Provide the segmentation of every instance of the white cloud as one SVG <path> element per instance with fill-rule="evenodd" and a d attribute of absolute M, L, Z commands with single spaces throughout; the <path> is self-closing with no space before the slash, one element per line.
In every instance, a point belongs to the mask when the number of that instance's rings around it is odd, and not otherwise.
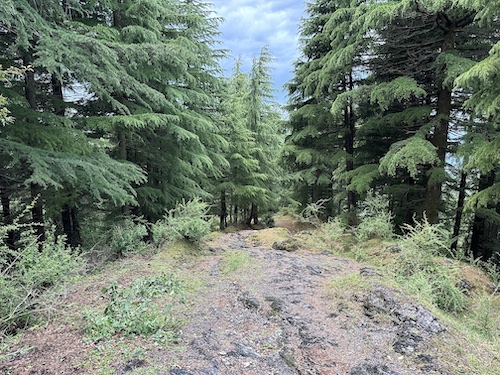
<path fill-rule="evenodd" d="M 267 45 L 276 60 L 273 66 L 273 76 L 276 88 L 281 91 L 282 85 L 290 79 L 293 63 L 297 59 L 298 53 L 298 30 L 298 24 L 305 8 L 303 0 L 272 0 L 268 1 L 258 0 L 212 0 L 213 7 L 217 15 L 224 18 L 224 22 L 220 25 L 221 37 L 224 46 L 234 58 L 241 57 L 244 70 L 250 69 L 252 58 L 258 56 L 261 48 Z M 232 66 L 235 60 L 229 60 L 224 64 L 226 69 Z M 283 101 L 283 94 L 277 95 L 279 101 Z"/>

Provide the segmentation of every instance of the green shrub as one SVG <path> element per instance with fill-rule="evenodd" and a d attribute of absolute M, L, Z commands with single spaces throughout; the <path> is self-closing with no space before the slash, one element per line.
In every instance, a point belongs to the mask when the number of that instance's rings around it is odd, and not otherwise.
<path fill-rule="evenodd" d="M 346 227 L 340 218 L 330 218 L 327 223 L 322 224 L 321 227 L 322 234 L 325 239 L 331 241 L 338 241 L 344 236 Z"/>
<path fill-rule="evenodd" d="M 299 219 L 303 222 L 306 222 L 318 226 L 321 224 L 321 217 L 323 217 L 325 212 L 325 204 L 331 199 L 321 199 L 316 202 L 310 203 L 306 205 L 306 206 L 300 213 Z"/>
<path fill-rule="evenodd" d="M 49 288 L 58 286 L 85 271 L 85 263 L 82 257 L 65 244 L 64 237 L 55 238 L 49 230 L 47 237 L 41 248 L 32 234 L 26 234 L 19 250 L 10 250 L 5 246 L 0 247 L 0 259 L 12 259 L 10 264 L 4 263 L 0 269 L 0 333 L 15 330 L 28 324 L 35 318 L 34 310 L 38 308 L 41 295 Z"/>
<path fill-rule="evenodd" d="M 390 267 L 397 280 L 409 290 L 418 293 L 441 309 L 451 312 L 461 312 L 466 306 L 467 301 L 465 295 L 456 285 L 458 270 L 449 260 L 447 264 L 440 256 L 449 250 L 450 238 L 449 234 L 442 225 L 431 225 L 425 219 L 421 222 L 417 222 L 412 226 L 407 225 L 403 228 L 406 233 L 400 241 L 401 250 Z"/>
<path fill-rule="evenodd" d="M 370 192 L 363 203 L 361 203 L 361 210 L 359 216 L 360 222 L 354 230 L 355 237 L 360 241 L 365 241 L 373 238 L 390 239 L 394 236 L 392 220 L 393 220 L 393 216 L 389 209 L 389 199 L 385 196 Z"/>
<path fill-rule="evenodd" d="M 153 241 L 157 246 L 161 246 L 166 242 L 171 242 L 181 239 L 185 239 L 191 242 L 196 242 L 200 240 L 211 232 L 212 224 L 214 217 L 208 214 L 209 207 L 207 203 L 203 202 L 199 199 L 194 199 L 186 202 L 184 201 L 178 204 L 177 207 L 169 211 L 162 220 L 159 221 L 152 226 Z"/>
<path fill-rule="evenodd" d="M 498 342 L 500 341 L 500 320 L 497 307 L 496 309 L 494 303 L 495 296 L 486 294 L 483 294 L 479 299 L 477 305 L 474 309 L 472 309 L 468 317 L 468 323 L 474 331 L 491 341 Z"/>
<path fill-rule="evenodd" d="M 111 235 L 109 241 L 109 245 L 111 248 L 111 253 L 119 257 L 131 254 L 143 253 L 147 249 L 147 245 L 144 240 L 148 233 L 147 231 L 146 224 L 139 220 L 133 220 L 127 219 L 121 223 L 113 226 L 111 231 Z"/>
<path fill-rule="evenodd" d="M 175 337 L 175 333 L 179 325 L 172 315 L 172 303 L 160 304 L 160 299 L 169 296 L 174 300 L 178 298 L 182 304 L 184 300 L 184 291 L 180 281 L 166 274 L 151 276 L 136 280 L 128 288 L 120 288 L 115 281 L 107 288 L 103 289 L 103 294 L 108 298 L 108 302 L 102 314 L 95 311 L 84 311 L 84 318 L 87 322 L 85 332 L 91 340 L 96 341 L 112 337 L 117 334 L 147 336 L 152 336 L 156 339 L 162 341 L 169 340 Z"/>

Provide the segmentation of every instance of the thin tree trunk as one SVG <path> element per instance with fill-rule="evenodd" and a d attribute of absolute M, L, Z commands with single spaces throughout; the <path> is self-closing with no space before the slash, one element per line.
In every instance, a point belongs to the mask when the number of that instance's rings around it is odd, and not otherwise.
<path fill-rule="evenodd" d="M 32 216 L 32 220 L 34 224 L 35 233 L 39 246 L 39 251 L 43 250 L 43 243 L 46 238 L 45 233 L 43 209 L 43 203 L 41 194 L 42 190 L 41 187 L 34 183 L 30 184 L 31 197 L 34 201 L 34 205 L 31 210 Z M 37 106 L 36 97 L 36 84 L 34 71 L 30 70 L 25 73 L 25 83 L 24 87 L 25 91 L 25 97 L 31 109 L 36 110 Z M 31 64 L 32 60 L 31 54 L 28 51 L 23 58 L 23 63 L 27 66 Z"/>
<path fill-rule="evenodd" d="M 221 201 L 220 223 L 219 227 L 221 231 L 222 230 L 227 227 L 227 213 L 226 198 L 226 194 L 225 190 L 222 190 L 221 193 L 220 197 Z"/>
<path fill-rule="evenodd" d="M 470 251 L 475 259 L 481 258 L 484 261 L 488 261 L 493 255 L 493 249 L 499 238 L 500 225 L 493 220 L 488 220 L 486 215 L 482 214 L 479 209 L 478 209 L 473 221 Z M 493 185 L 495 181 L 495 172 L 491 171 L 488 175 L 480 177 L 479 186 L 479 191 L 483 190 Z M 495 207 L 490 207 L 490 209 L 495 210 L 497 214 L 500 214 L 500 203 L 497 203 Z M 489 208 L 485 208 L 482 210 L 486 210 Z"/>
<path fill-rule="evenodd" d="M 46 238 L 44 222 L 43 201 L 42 203 L 41 188 L 37 185 L 32 183 L 30 187 L 31 191 L 31 197 L 34 202 L 34 204 L 31 210 L 32 216 L 33 227 L 35 231 L 35 234 L 39 243 L 40 252 L 43 248 L 43 243 Z"/>
<path fill-rule="evenodd" d="M 354 150 L 355 128 L 355 119 L 352 104 L 349 104 L 344 110 L 344 127 L 346 128 L 345 143 L 344 145 L 347 156 L 346 157 L 346 171 L 348 172 L 354 170 Z M 347 190 L 347 203 L 349 215 L 348 219 L 349 225 L 353 226 L 357 224 L 356 209 L 357 198 L 355 192 L 351 190 Z M 348 81 L 346 85 L 346 90 L 353 91 L 353 82 L 352 71 L 348 77 Z"/>
<path fill-rule="evenodd" d="M 2 208 L 3 224 L 6 226 L 13 224 L 13 218 L 10 205 L 10 194 L 6 188 L 2 188 L 0 191 L 0 195 Z M 13 230 L 9 230 L 5 239 L 5 243 L 9 249 L 15 249 L 15 244 L 16 234 Z"/>
<path fill-rule="evenodd" d="M 73 248 L 78 247 L 81 243 L 80 227 L 77 215 L 77 209 L 66 204 L 62 208 L 61 214 L 64 232 L 66 236 L 66 243 Z"/>
<path fill-rule="evenodd" d="M 258 208 L 257 204 L 253 203 L 252 202 L 251 209 L 249 218 L 249 222 L 250 224 L 253 220 L 253 224 L 256 225 L 258 224 Z"/>
<path fill-rule="evenodd" d="M 465 199 L 466 183 L 467 178 L 467 174 L 462 171 L 461 176 L 459 188 L 459 194 L 457 203 L 457 207 L 455 217 L 454 227 L 453 231 L 451 248 L 450 248 L 452 252 L 456 252 L 458 244 L 458 237 L 460 233 L 460 230 Z"/>
<path fill-rule="evenodd" d="M 125 130 L 120 130 L 119 129 L 118 134 L 119 146 L 118 144 L 119 157 L 121 160 L 126 161 L 128 156 L 127 151 L 127 142 L 126 135 L 124 131 Z M 124 216 L 130 216 L 131 212 L 131 208 L 130 205 L 126 204 L 124 205 L 123 205 L 121 209 Z"/>

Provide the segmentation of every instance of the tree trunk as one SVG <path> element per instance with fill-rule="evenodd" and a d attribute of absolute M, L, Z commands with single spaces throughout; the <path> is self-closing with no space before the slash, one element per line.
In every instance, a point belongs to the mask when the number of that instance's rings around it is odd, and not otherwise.
<path fill-rule="evenodd" d="M 35 184 L 31 184 L 30 188 L 31 190 L 31 197 L 34 202 L 34 204 L 31 210 L 32 216 L 33 227 L 36 235 L 39 246 L 40 251 L 43 250 L 43 243 L 46 238 L 44 222 L 43 203 L 41 193 L 41 187 Z"/>
<path fill-rule="evenodd" d="M 436 115 L 437 123 L 434 129 L 434 133 L 430 137 L 430 141 L 436 148 L 439 163 L 438 168 L 445 168 L 445 159 L 448 146 L 448 140 L 449 122 L 452 106 L 452 88 L 444 85 L 442 78 L 437 82 L 437 102 Z M 441 210 L 442 184 L 443 182 L 430 177 L 426 187 L 425 206 L 426 215 L 429 223 L 434 224 L 439 221 L 439 211 Z M 447 19 L 449 23 L 444 30 L 444 39 L 442 47 L 442 52 L 449 52 L 455 50 L 456 27 L 452 20 Z M 438 67 L 437 76 L 444 77 L 446 67 Z"/>
<path fill-rule="evenodd" d="M 126 135 L 124 131 L 125 130 L 119 130 L 117 135 L 118 135 L 119 144 L 118 145 L 119 159 L 126 161 L 128 156 L 127 151 L 127 142 Z M 121 210 L 123 215 L 126 216 L 130 216 L 131 214 L 131 209 L 130 205 L 126 204 L 122 206 Z"/>
<path fill-rule="evenodd" d="M 75 248 L 81 245 L 81 241 L 80 228 L 77 216 L 77 209 L 66 204 L 62 208 L 61 214 L 64 232 L 66 236 L 66 243 L 73 248 Z"/>
<path fill-rule="evenodd" d="M 467 175 L 466 173 L 462 171 L 461 176 L 459 188 L 459 193 L 455 218 L 453 233 L 452 238 L 451 250 L 454 254 L 457 250 L 458 242 L 458 237 L 460 233 L 460 230 L 464 205 L 465 200 L 465 196 Z"/>
<path fill-rule="evenodd" d="M 352 104 L 349 104 L 344 110 L 344 126 L 346 130 L 345 141 L 344 147 L 347 155 L 346 158 L 346 171 L 348 172 L 354 170 L 354 150 L 355 128 L 355 119 Z M 357 198 L 354 191 L 348 190 L 347 193 L 348 219 L 349 225 L 353 226 L 357 225 L 356 208 Z M 348 81 L 346 85 L 346 90 L 353 91 L 353 82 L 352 71 L 348 77 Z M 349 184 L 350 181 L 346 182 Z"/>
<path fill-rule="evenodd" d="M 13 224 L 13 218 L 10 205 L 10 196 L 9 192 L 7 188 L 1 188 L 0 193 L 1 203 L 2 207 L 3 225 L 8 226 Z M 10 229 L 7 233 L 5 240 L 5 243 L 9 249 L 15 249 L 16 232 Z"/>
<path fill-rule="evenodd" d="M 249 219 L 249 223 L 252 223 L 253 220 L 253 224 L 256 225 L 258 224 L 258 208 L 257 204 L 253 203 L 252 202 L 251 209 Z"/>
<path fill-rule="evenodd" d="M 227 227 L 227 211 L 226 198 L 226 194 L 225 190 L 222 190 L 221 193 L 220 197 L 221 201 L 220 223 L 219 227 L 221 231 L 222 230 Z"/>
<path fill-rule="evenodd" d="M 487 208 L 476 209 L 476 214 L 473 222 L 470 248 L 470 252 L 475 259 L 481 258 L 484 261 L 488 261 L 493 255 L 493 249 L 498 246 L 500 229 L 499 223 L 493 219 L 488 220 L 488 216 L 481 212 L 489 209 L 494 210 L 496 214 L 500 214 L 500 203 L 497 203 L 496 206 Z M 479 191 L 486 189 L 494 184 L 496 176 L 494 170 L 487 175 L 480 177 L 479 186 Z"/>

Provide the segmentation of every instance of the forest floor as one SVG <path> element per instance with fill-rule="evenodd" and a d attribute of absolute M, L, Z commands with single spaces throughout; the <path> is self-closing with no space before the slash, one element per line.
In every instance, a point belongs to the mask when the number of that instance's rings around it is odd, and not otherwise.
<path fill-rule="evenodd" d="M 264 230 L 244 230 L 213 235 L 200 251 L 179 243 L 150 257 L 135 257 L 116 262 L 103 270 L 68 287 L 56 297 L 62 302 L 47 322 L 3 343 L 0 349 L 0 374 L 100 374 L 237 375 L 350 374 L 354 375 L 387 374 L 500 374 L 500 354 L 487 344 L 466 338 L 457 328 L 447 325 L 436 311 L 424 306 L 386 281 L 376 267 L 360 263 L 332 252 L 331 246 L 316 238 L 312 229 L 300 228 L 290 220 L 277 220 L 278 227 Z M 186 290 L 185 303 L 175 307 L 173 313 L 182 323 L 178 337 L 167 343 L 137 336 L 116 336 L 96 342 L 85 337 L 83 314 L 84 309 L 103 310 L 106 301 L 101 291 L 114 280 L 120 285 L 129 285 L 134 279 L 161 273 L 170 273 L 183 280 Z"/>

